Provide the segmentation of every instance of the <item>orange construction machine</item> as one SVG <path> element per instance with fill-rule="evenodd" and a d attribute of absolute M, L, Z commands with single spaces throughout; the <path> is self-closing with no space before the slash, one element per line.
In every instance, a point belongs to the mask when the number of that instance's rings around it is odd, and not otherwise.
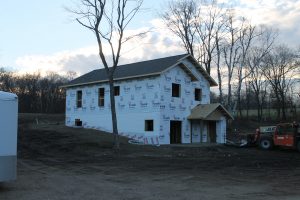
<path fill-rule="evenodd" d="M 266 149 L 271 149 L 276 146 L 289 148 L 293 149 L 297 149 L 300 153 L 300 132 L 299 125 L 295 122 L 291 123 L 281 123 L 276 126 L 264 127 L 260 127 L 260 129 L 257 129 L 254 137 L 251 143 L 255 143 L 257 144 L 263 149 L 268 150 Z"/>

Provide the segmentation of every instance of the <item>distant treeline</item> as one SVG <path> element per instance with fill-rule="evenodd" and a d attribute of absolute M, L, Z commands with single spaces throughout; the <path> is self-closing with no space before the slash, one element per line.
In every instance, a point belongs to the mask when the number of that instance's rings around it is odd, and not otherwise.
<path fill-rule="evenodd" d="M 65 91 L 59 87 L 61 86 L 70 80 L 75 76 L 75 72 L 69 72 L 66 76 L 62 76 L 58 74 L 53 72 L 49 72 L 46 76 L 41 76 L 41 73 L 25 74 L 21 75 L 14 72 L 8 71 L 3 68 L 0 68 L 0 90 L 17 94 L 19 99 L 19 112 L 24 113 L 63 113 L 65 110 Z"/>
<path fill-rule="evenodd" d="M 261 100 L 259 105 L 258 105 L 255 92 L 249 88 L 242 88 L 240 103 L 240 110 L 236 110 L 232 113 L 235 118 L 251 119 L 266 120 L 284 120 L 280 116 L 283 105 L 279 104 L 273 92 L 265 90 L 258 94 L 265 96 Z M 300 120 L 300 105 L 297 101 L 300 97 L 292 93 L 285 93 L 286 97 L 285 106 L 284 105 L 286 118 L 285 120 L 289 121 Z M 211 92 L 211 102 L 216 103 L 220 102 L 220 97 L 217 93 Z M 224 98 L 228 97 L 225 93 Z"/>

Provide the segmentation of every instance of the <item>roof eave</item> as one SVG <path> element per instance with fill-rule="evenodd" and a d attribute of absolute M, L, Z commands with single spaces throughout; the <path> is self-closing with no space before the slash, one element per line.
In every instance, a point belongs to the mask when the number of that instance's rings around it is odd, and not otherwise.
<path fill-rule="evenodd" d="M 194 76 L 194 74 L 185 64 L 181 62 L 182 63 L 178 63 L 178 66 L 189 76 L 190 76 L 192 82 L 196 81 L 200 81 L 199 80 L 195 74 Z"/>
<path fill-rule="evenodd" d="M 193 64 L 195 64 L 196 69 L 199 70 L 202 75 L 207 79 L 210 84 L 211 87 L 218 86 L 218 84 L 216 82 L 207 72 L 195 59 L 194 57 L 189 54 L 188 55 L 181 59 L 179 60 L 181 60 L 185 58 L 190 58 Z"/>
<path fill-rule="evenodd" d="M 94 81 L 90 82 L 74 84 L 60 86 L 60 88 L 67 88 L 81 86 L 91 85 L 94 84 L 107 82 L 110 80 L 106 79 L 104 80 Z M 153 76 L 158 76 L 162 73 L 159 72 L 158 73 L 154 73 L 142 75 L 132 76 L 125 77 L 119 78 L 115 78 L 114 81 L 128 80 L 129 79 L 141 78 Z"/>
<path fill-rule="evenodd" d="M 209 115 L 212 114 L 212 113 L 220 108 L 221 108 L 221 111 L 219 110 L 223 115 L 232 120 L 234 120 L 234 117 L 227 111 L 225 107 L 223 107 L 220 103 L 217 103 L 213 104 L 209 104 L 214 106 L 214 108 L 209 112 L 205 114 L 207 115 L 199 117 L 192 116 L 190 117 L 187 117 L 187 119 L 192 120 L 206 120 Z M 200 104 L 197 106 L 202 106 L 206 104 Z"/>

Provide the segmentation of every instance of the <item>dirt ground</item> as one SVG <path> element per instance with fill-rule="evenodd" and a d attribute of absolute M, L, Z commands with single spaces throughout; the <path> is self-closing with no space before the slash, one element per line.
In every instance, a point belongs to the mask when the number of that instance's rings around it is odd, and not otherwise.
<path fill-rule="evenodd" d="M 152 146 L 129 145 L 126 138 L 121 138 L 121 150 L 118 155 L 111 150 L 112 144 L 112 137 L 108 134 L 93 130 L 66 128 L 63 124 L 63 115 L 28 115 L 22 114 L 19 121 L 18 162 L 18 179 L 13 182 L 0 184 L 0 200 L 94 200 L 122 199 L 126 200 L 153 199 L 185 199 L 189 200 L 224 199 L 289 199 L 300 199 L 300 153 L 290 150 L 277 149 L 270 151 L 263 151 L 256 148 L 238 148 L 221 145 L 167 145 L 158 147 Z"/>

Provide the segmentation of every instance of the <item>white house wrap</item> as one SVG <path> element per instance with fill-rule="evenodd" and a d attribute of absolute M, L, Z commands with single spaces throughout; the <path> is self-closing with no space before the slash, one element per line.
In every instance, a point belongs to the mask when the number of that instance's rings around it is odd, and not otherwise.
<path fill-rule="evenodd" d="M 224 143 L 226 132 L 226 117 L 232 117 L 222 106 L 216 106 L 215 109 L 221 110 L 221 116 L 212 119 L 198 118 L 188 119 L 193 109 L 200 104 L 210 104 L 210 86 L 216 86 L 216 83 L 209 75 L 195 60 L 191 55 L 181 55 L 147 61 L 119 66 L 115 73 L 115 85 L 117 92 L 115 92 L 117 118 L 118 122 L 118 127 L 120 134 L 140 141 L 146 144 L 160 144 L 181 143 L 204 142 L 213 142 Z M 112 132 L 112 128 L 110 106 L 109 87 L 104 69 L 93 71 L 78 78 L 65 85 L 66 89 L 66 126 L 80 126 Z M 212 110 L 209 112 L 213 113 L 216 111 Z"/>
<path fill-rule="evenodd" d="M 16 95 L 14 94 L 0 91 L 0 182 L 14 180 L 16 179 L 16 165 L 17 155 L 17 126 L 18 99 Z"/>

